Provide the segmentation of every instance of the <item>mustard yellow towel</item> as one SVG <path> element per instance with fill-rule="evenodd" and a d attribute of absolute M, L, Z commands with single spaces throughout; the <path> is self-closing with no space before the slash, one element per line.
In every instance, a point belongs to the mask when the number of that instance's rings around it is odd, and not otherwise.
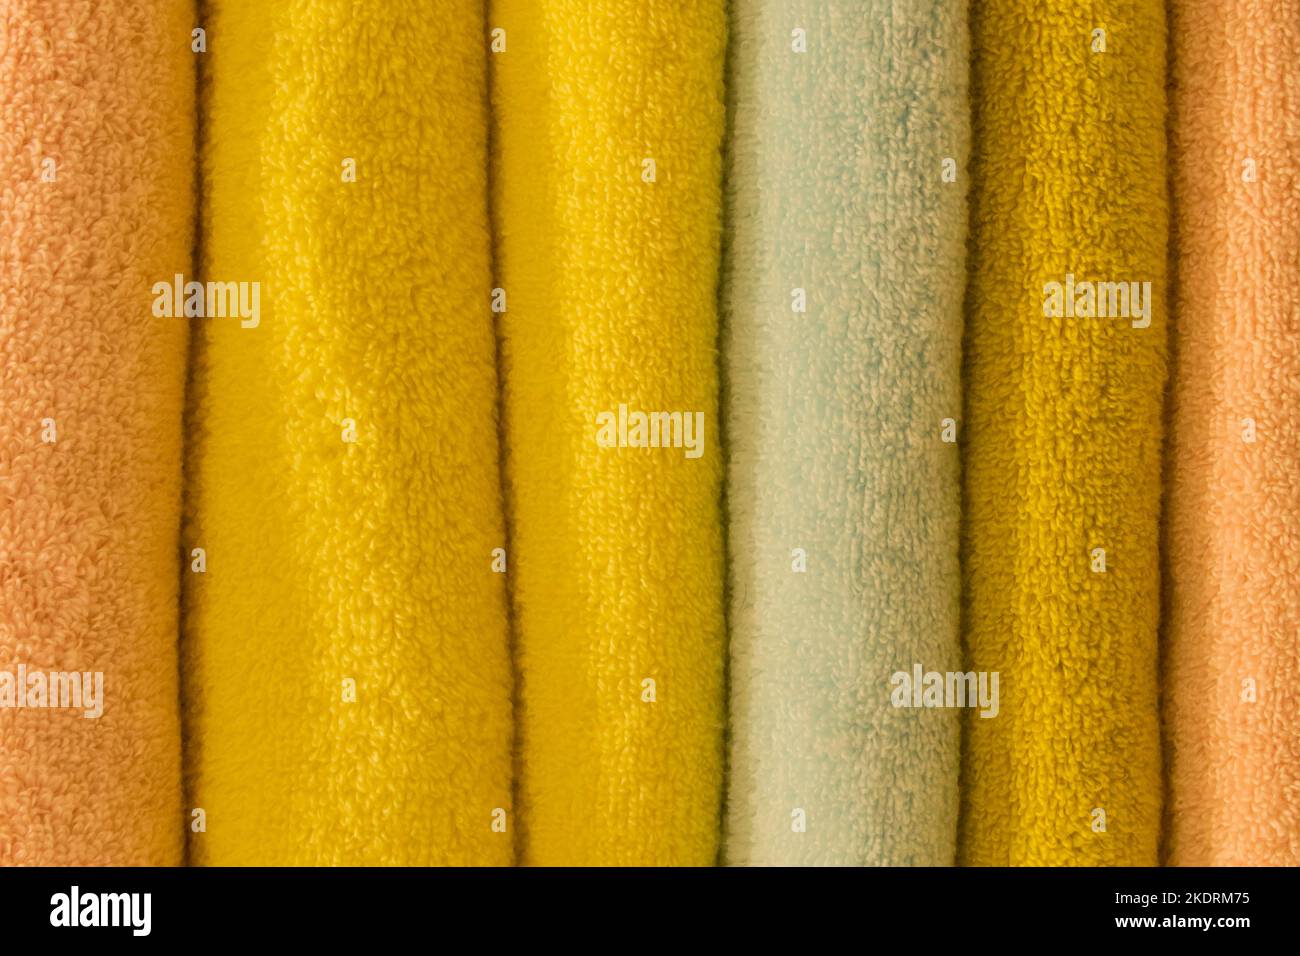
<path fill-rule="evenodd" d="M 193 234 L 194 62 L 188 45 L 194 4 L 177 0 L 118 0 L 73 4 L 60 0 L 0 1 L 0 428 L 0 865 L 177 865 L 182 859 L 180 728 L 177 682 L 178 585 L 182 420 L 187 334 L 184 320 L 150 314 L 152 283 L 190 268 Z"/>
<path fill-rule="evenodd" d="M 1000 714 L 991 719 L 969 714 L 959 855 L 966 864 L 1155 864 L 1161 791 L 1157 707 L 1158 529 L 1162 403 L 1166 355 L 1165 12 L 1161 0 L 1111 0 L 1082 8 L 1072 0 L 977 0 L 972 9 L 974 142 L 972 278 L 965 346 L 965 623 L 971 665 L 1000 675 Z"/>
<path fill-rule="evenodd" d="M 716 856 L 719 835 L 723 712 L 723 639 L 716 328 L 725 18 L 723 0 L 683 4 L 666 0 L 497 0 L 489 16 L 494 106 L 494 187 L 508 445 L 507 464 L 512 520 L 511 568 L 521 689 L 520 737 L 521 859 L 530 864 L 710 864 Z"/>
<path fill-rule="evenodd" d="M 187 771 L 193 860 L 207 864 L 508 864 L 512 859 L 510 670 L 502 554 L 504 535 L 499 483 L 486 181 L 486 70 L 482 7 L 475 3 L 358 4 L 345 0 L 225 0 L 209 4 L 203 90 L 203 280 L 242 283 L 236 316 L 194 319 L 200 338 L 190 410 L 194 440 L 189 466 L 186 596 Z"/>
<path fill-rule="evenodd" d="M 1300 578 L 1295 567 L 1300 548 L 1300 352 L 1300 318 L 1295 297 L 1300 278 L 1300 7 L 1298 0 L 1179 0 L 1172 5 L 1175 66 L 1173 143 L 1179 306 L 1173 342 L 1175 362 L 1168 498 L 1169 605 L 1164 689 L 1170 758 L 1169 861 L 1177 865 L 1300 865 Z"/>

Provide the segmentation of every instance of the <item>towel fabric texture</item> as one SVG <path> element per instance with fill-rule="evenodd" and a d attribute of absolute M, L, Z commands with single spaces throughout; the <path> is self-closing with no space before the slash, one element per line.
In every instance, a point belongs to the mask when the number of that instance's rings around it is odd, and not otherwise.
<path fill-rule="evenodd" d="M 969 138 L 967 3 L 960 1 L 898 5 L 878 0 L 739 0 L 732 9 L 729 95 L 732 99 L 724 296 L 730 583 L 731 710 L 726 861 L 743 865 L 951 865 L 955 858 L 960 717 L 953 711 L 893 706 L 892 674 L 960 670 L 957 421 L 961 414 L 960 372 Z"/>
<path fill-rule="evenodd" d="M 0 318 L 0 703 L 0 865 L 178 865 L 183 855 L 177 654 L 182 422 L 187 332 L 184 320 L 151 315 L 152 284 L 190 269 L 193 236 L 194 64 L 188 45 L 194 5 L 174 0 L 106 0 L 97 4 L 29 0 L 0 5 Z M 50 685 L 49 672 L 76 673 L 83 706 L 74 706 L 69 684 Z M 96 695 L 103 715 L 87 718 L 85 689 Z"/>
<path fill-rule="evenodd" d="M 1157 700 L 1158 548 L 1163 394 L 1166 370 L 1167 186 L 1165 176 L 1165 6 L 1160 0 L 1108 0 L 1084 10 L 1071 0 L 977 0 L 972 7 L 974 154 L 971 220 L 973 257 L 965 342 L 965 415 L 964 615 L 970 667 L 1000 674 L 1000 714 L 991 720 L 970 711 L 963 761 L 961 860 L 976 865 L 1155 865 L 1162 783 Z"/>
<path fill-rule="evenodd" d="M 1081 865 L 1300 865 L 1300 0 L 427 0 L 422 4 L 315 0 L 0 0 L 0 865 Z"/>
<path fill-rule="evenodd" d="M 722 774 L 724 645 L 722 596 L 721 459 L 717 428 L 717 322 L 725 5 L 722 0 L 627 2 L 576 0 L 499 0 L 491 5 L 494 169 L 497 280 L 507 308 L 500 316 L 516 655 L 520 684 L 519 761 L 521 860 L 528 864 L 711 864 L 718 852 Z M 644 416 L 662 412 L 677 418 L 655 418 L 655 448 Z"/>
<path fill-rule="evenodd" d="M 1175 74 L 1171 105 L 1178 299 L 1168 469 L 1168 612 L 1164 679 L 1170 788 L 1167 860 L 1178 865 L 1300 865 L 1300 489 L 1300 319 L 1296 299 L 1300 274 L 1300 3 L 1256 0 L 1180 2 L 1172 4 Z"/>
<path fill-rule="evenodd" d="M 506 864 L 512 861 L 511 694 L 504 574 L 493 568 L 505 538 L 499 475 L 487 188 L 486 56 L 482 6 L 447 0 L 418 5 L 312 0 L 270 5 L 254 0 L 225 0 L 209 4 L 202 98 L 204 107 L 202 279 L 260 283 L 260 319 L 197 318 L 186 524 L 186 722 L 189 800 L 206 822 L 190 826 L 191 858 L 202 864 L 386 865 Z M 194 549 L 204 549 L 205 571 L 195 571 Z"/>

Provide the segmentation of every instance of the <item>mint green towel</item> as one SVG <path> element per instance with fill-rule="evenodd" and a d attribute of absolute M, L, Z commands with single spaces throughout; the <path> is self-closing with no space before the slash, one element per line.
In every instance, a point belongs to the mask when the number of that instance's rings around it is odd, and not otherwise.
<path fill-rule="evenodd" d="M 957 710 L 893 707 L 891 674 L 959 670 L 959 456 L 954 439 L 961 408 L 960 361 L 969 132 L 967 3 L 871 0 L 737 0 L 732 7 L 730 67 L 732 134 L 728 167 L 728 226 L 724 281 L 724 343 L 731 611 L 731 719 L 725 862 L 740 865 L 949 865 L 954 861 L 960 720 Z"/>

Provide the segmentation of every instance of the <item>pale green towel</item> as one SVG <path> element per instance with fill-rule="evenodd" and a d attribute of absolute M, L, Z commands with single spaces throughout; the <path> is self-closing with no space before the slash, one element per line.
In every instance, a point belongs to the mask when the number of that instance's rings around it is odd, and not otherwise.
<path fill-rule="evenodd" d="M 731 864 L 948 865 L 954 861 L 959 741 L 959 711 L 892 707 L 891 673 L 959 669 L 958 596 L 959 457 L 956 444 L 943 442 L 944 420 L 960 418 L 960 360 L 969 130 L 967 5 L 963 2 L 893 3 L 882 0 L 738 0 L 733 4 L 730 62 L 732 136 L 728 169 L 728 225 L 724 289 L 724 344 L 731 607 L 731 717 L 725 860 Z M 806 572 L 794 571 L 798 548 L 806 552 Z"/>

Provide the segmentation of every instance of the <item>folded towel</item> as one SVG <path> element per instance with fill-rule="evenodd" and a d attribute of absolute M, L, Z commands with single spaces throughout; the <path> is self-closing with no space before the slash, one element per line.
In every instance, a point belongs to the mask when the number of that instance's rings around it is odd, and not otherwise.
<path fill-rule="evenodd" d="M 663 0 L 498 0 L 491 9 L 495 217 L 499 285 L 506 299 L 501 321 L 513 594 L 521 697 L 519 718 L 521 859 L 530 864 L 710 864 L 716 859 L 720 829 L 724 648 L 716 352 L 725 17 L 723 0 L 684 4 Z"/>
<path fill-rule="evenodd" d="M 965 345 L 965 628 L 972 668 L 1000 674 L 1000 713 L 992 719 L 970 713 L 963 767 L 960 858 L 968 864 L 1155 864 L 1161 794 L 1157 700 L 1158 524 L 1166 326 L 1165 9 L 1161 0 L 1109 0 L 1082 8 L 1072 0 L 981 0 L 972 6 L 974 161 L 972 197 L 972 271 Z"/>
<path fill-rule="evenodd" d="M 893 707 L 893 674 L 959 670 L 958 467 L 957 451 L 969 137 L 967 4 L 958 0 L 898 5 L 879 0 L 742 0 L 732 6 L 730 65 L 733 133 L 730 148 L 724 338 L 731 615 L 731 717 L 726 860 L 732 864 L 952 865 L 955 855 L 959 736 L 958 710 Z"/>
<path fill-rule="evenodd" d="M 0 495 L 0 865 L 177 865 L 183 854 L 177 652 L 182 417 L 187 332 L 184 320 L 151 315 L 151 285 L 189 269 L 193 239 L 193 4 L 174 0 L 105 0 L 96 4 L 28 0 L 0 5 L 0 184 Z"/>
<path fill-rule="evenodd" d="M 1300 274 L 1300 2 L 1179 1 L 1172 4 L 1175 76 L 1172 103 L 1178 297 L 1168 475 L 1168 605 L 1165 693 L 1170 762 L 1169 861 L 1179 865 L 1300 865 L 1300 568 L 1300 434 L 1295 417 L 1300 407 L 1300 322 L 1295 297 Z"/>
<path fill-rule="evenodd" d="M 186 576 L 187 771 L 193 860 L 203 864 L 506 864 L 512 859 L 510 666 L 502 553 L 505 528 L 500 495 L 486 175 L 486 73 L 482 7 L 450 0 L 413 5 L 310 0 L 286 4 L 225 0 L 209 4 L 204 72 L 203 280 L 260 283 L 258 316 L 194 319 L 200 337 L 190 411 L 193 424 L 185 541 L 191 569 Z"/>

